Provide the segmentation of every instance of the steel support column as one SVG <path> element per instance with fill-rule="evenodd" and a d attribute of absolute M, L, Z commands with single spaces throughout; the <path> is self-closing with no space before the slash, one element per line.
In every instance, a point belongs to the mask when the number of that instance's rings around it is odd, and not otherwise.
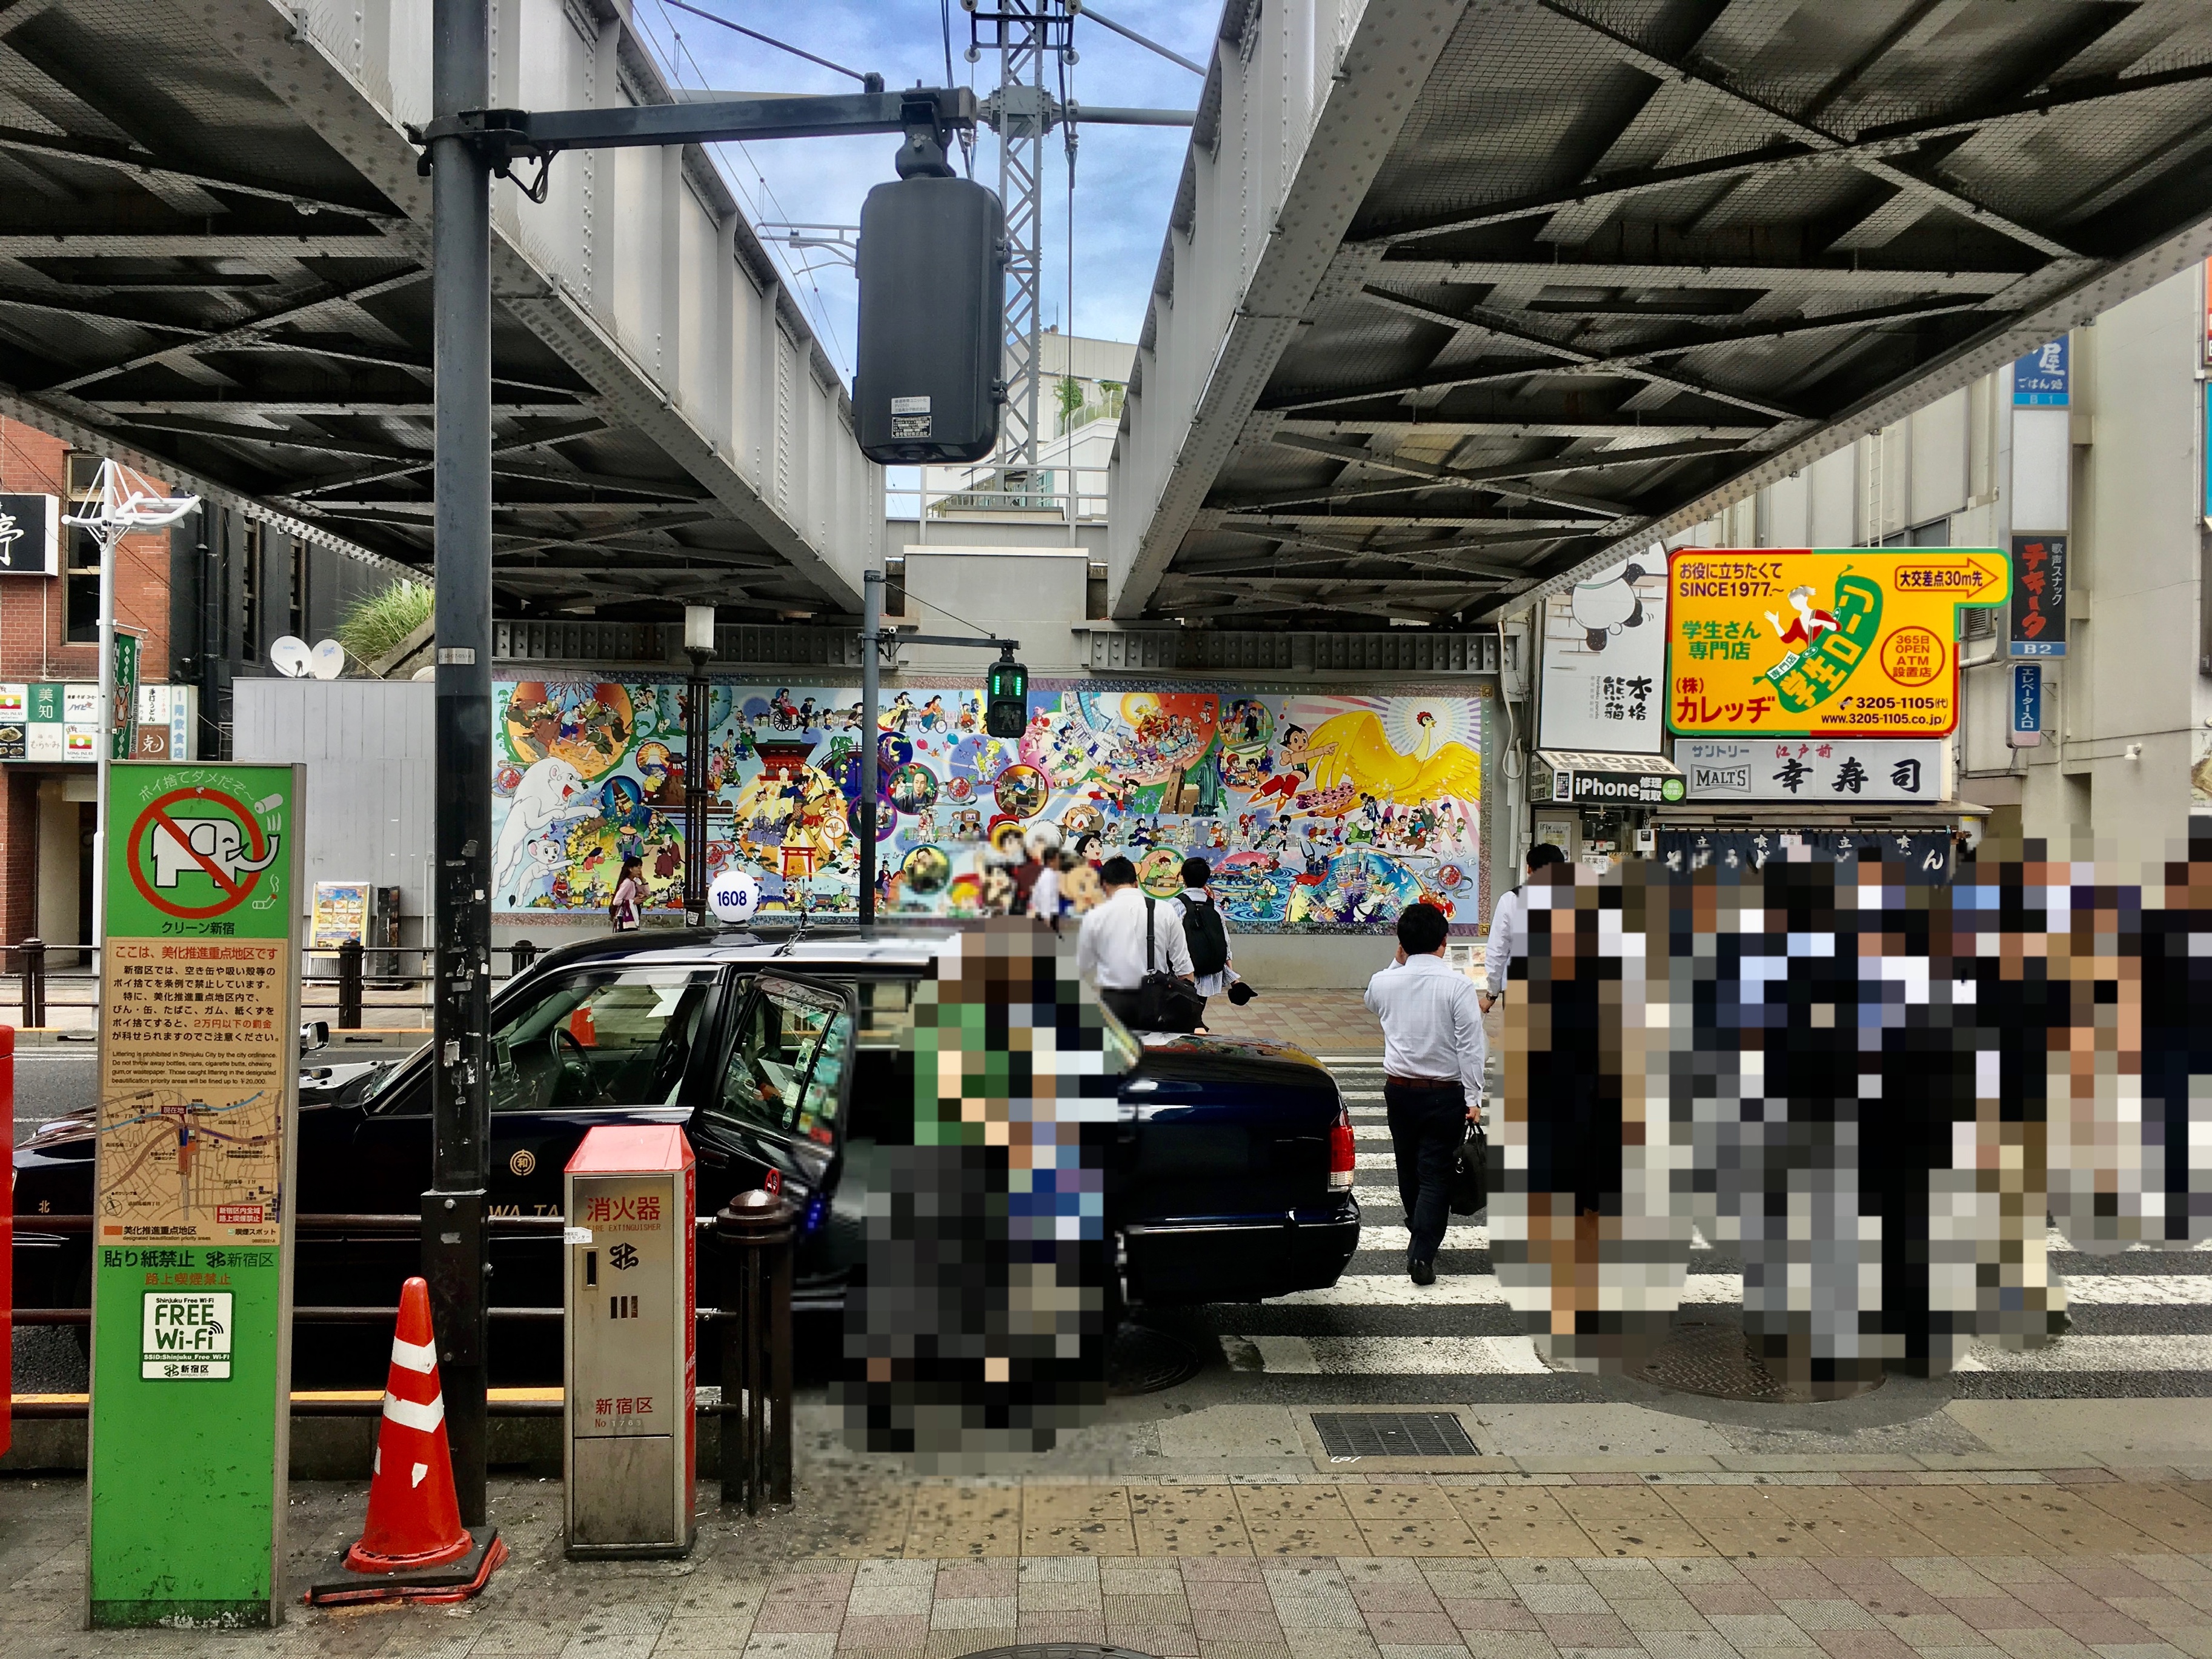
<path fill-rule="evenodd" d="M 483 1224 L 488 1137 L 491 740 L 491 382 L 489 161 L 465 137 L 456 134 L 431 141 L 435 386 L 435 954 L 432 1187 L 424 1195 L 423 1266 L 431 1290 L 446 1418 L 461 1517 L 472 1526 L 486 1520 L 486 1274 Z M 432 114 L 447 118 L 489 103 L 489 0 L 433 0 Z"/>
<path fill-rule="evenodd" d="M 1041 392 L 1042 172 L 1045 119 L 1044 64 L 1051 27 L 1061 0 L 1008 0 L 1000 25 L 1000 195 L 1006 214 L 1006 233 L 1010 252 L 1005 314 L 1005 357 L 1008 393 L 1000 453 L 1004 464 L 1034 468 L 1037 459 Z"/>

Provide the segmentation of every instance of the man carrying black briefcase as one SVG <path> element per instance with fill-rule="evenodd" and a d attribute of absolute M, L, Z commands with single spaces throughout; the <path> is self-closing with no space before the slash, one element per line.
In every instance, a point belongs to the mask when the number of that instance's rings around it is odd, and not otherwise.
<path fill-rule="evenodd" d="M 1383 1026 L 1386 1105 L 1399 1186 L 1409 1236 L 1407 1269 L 1413 1284 L 1425 1285 L 1435 1282 L 1434 1260 L 1448 1225 L 1448 1209 L 1456 1209 L 1454 1172 L 1468 1138 L 1469 1124 L 1478 1122 L 1487 1045 L 1474 985 L 1443 959 L 1449 926 L 1439 908 L 1418 902 L 1406 908 L 1397 921 L 1398 949 L 1395 963 L 1372 976 L 1364 1000 Z"/>
<path fill-rule="evenodd" d="M 1078 973 L 1093 985 L 1104 1006 L 1133 1029 L 1188 1032 L 1194 1028 L 1203 1006 L 1194 984 L 1190 957 L 1178 912 L 1150 897 L 1137 885 L 1135 867 L 1127 857 L 1108 858 L 1097 872 L 1106 897 L 1084 916 L 1078 942 Z"/>

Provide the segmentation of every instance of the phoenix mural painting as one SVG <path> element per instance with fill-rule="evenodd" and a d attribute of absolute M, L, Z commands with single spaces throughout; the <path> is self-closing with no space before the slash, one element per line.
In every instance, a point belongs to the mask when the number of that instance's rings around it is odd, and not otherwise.
<path fill-rule="evenodd" d="M 1032 683 L 1026 731 L 1016 740 L 987 734 L 979 688 L 907 686 L 885 690 L 879 712 L 878 903 L 885 914 L 965 917 L 1005 908 L 1024 833 L 1046 822 L 1087 862 L 1120 853 L 1136 861 L 1147 890 L 1170 895 L 1187 854 L 1207 857 L 1232 925 L 1250 931 L 1387 928 L 1404 903 L 1426 897 L 1469 928 L 1486 915 L 1480 817 L 1489 698 L 1468 693 L 1365 696 L 1082 681 Z M 501 682 L 494 811 L 495 907 L 507 912 L 603 912 L 625 857 L 641 858 L 653 907 L 681 905 L 687 743 L 684 683 L 546 680 Z M 714 683 L 708 712 L 709 872 L 739 865 L 763 878 L 766 910 L 855 910 L 862 724 L 854 688 Z M 1081 868 L 1066 884 L 1078 909 L 1096 893 Z"/>

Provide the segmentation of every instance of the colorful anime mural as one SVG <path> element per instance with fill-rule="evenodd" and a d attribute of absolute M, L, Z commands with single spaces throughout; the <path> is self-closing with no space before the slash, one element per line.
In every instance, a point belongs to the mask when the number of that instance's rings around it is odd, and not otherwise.
<path fill-rule="evenodd" d="M 1024 735 L 1006 741 L 986 733 L 979 688 L 888 688 L 878 714 L 878 905 L 885 915 L 977 916 L 1005 908 L 1024 832 L 1048 822 L 1084 860 L 1127 854 L 1150 891 L 1171 895 L 1187 854 L 1207 857 L 1232 925 L 1255 932 L 1387 928 L 1404 903 L 1426 897 L 1471 929 L 1485 915 L 1480 817 L 1490 699 L 1457 688 L 1449 694 L 1364 696 L 1081 681 L 1033 681 Z M 686 761 L 684 684 L 538 680 L 500 683 L 495 807 L 495 906 L 502 911 L 604 912 L 625 857 L 641 858 L 653 908 L 680 906 Z M 709 871 L 738 864 L 762 878 L 764 912 L 855 910 L 861 723 L 854 689 L 714 683 L 711 692 Z M 1080 869 L 1064 885 L 1078 909 L 1096 895 Z"/>

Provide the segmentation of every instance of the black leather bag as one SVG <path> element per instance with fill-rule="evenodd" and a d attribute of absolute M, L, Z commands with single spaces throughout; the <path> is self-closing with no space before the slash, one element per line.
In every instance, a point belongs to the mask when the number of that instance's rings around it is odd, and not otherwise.
<path fill-rule="evenodd" d="M 1448 1184 L 1448 1206 L 1452 1213 L 1465 1216 L 1479 1212 L 1486 1206 L 1487 1156 L 1486 1139 L 1482 1130 L 1470 1120 L 1454 1163 Z"/>
<path fill-rule="evenodd" d="M 1156 901 L 1146 897 L 1146 972 L 1139 987 L 1137 1026 L 1144 1030 L 1188 1034 L 1194 1030 L 1203 1012 L 1204 1000 L 1190 981 L 1154 967 Z"/>

